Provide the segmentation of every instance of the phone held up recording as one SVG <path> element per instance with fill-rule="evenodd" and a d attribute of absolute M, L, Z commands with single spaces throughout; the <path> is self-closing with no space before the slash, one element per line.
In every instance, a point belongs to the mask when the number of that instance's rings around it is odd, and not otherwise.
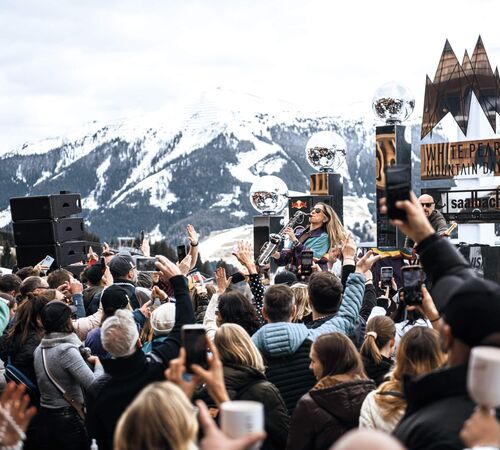
<path fill-rule="evenodd" d="M 156 262 L 156 258 L 152 257 L 137 257 L 136 260 L 136 267 L 137 271 L 144 272 L 155 272 L 159 269 L 157 269 L 155 264 Z"/>
<path fill-rule="evenodd" d="M 393 277 L 393 267 L 390 266 L 386 266 L 381 268 L 380 277 L 381 287 L 384 289 L 391 286 L 391 280 Z"/>
<path fill-rule="evenodd" d="M 187 256 L 187 252 L 186 245 L 182 244 L 184 245 L 178 245 L 177 248 L 177 258 L 178 262 L 180 262 Z"/>
<path fill-rule="evenodd" d="M 406 165 L 394 165 L 386 167 L 385 171 L 386 181 L 386 190 L 387 212 L 389 219 L 393 219 L 406 220 L 406 212 L 396 207 L 395 205 L 397 201 L 405 200 L 409 200 L 410 196 L 410 183 L 411 177 L 410 166 Z"/>
<path fill-rule="evenodd" d="M 403 289 L 404 301 L 407 306 L 422 305 L 422 293 L 421 289 L 424 281 L 424 275 L 422 269 L 420 265 L 414 265 L 412 266 L 407 266 L 403 267 L 401 271 L 403 283 Z"/>
<path fill-rule="evenodd" d="M 300 272 L 302 276 L 307 276 L 311 275 L 312 271 L 313 259 L 313 251 L 309 250 L 303 250 L 301 254 L 301 270 Z"/>
<path fill-rule="evenodd" d="M 196 364 L 206 369 L 208 368 L 207 348 L 206 335 L 206 330 L 204 325 L 182 325 L 181 334 L 182 345 L 185 349 L 186 355 L 186 362 L 185 364 L 187 372 L 193 374 L 191 365 Z"/>

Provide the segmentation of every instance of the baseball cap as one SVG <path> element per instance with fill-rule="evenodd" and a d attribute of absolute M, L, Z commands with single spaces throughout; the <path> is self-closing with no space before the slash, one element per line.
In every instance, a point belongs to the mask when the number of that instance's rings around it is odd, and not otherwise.
<path fill-rule="evenodd" d="M 60 330 L 62 326 L 66 323 L 73 313 L 76 312 L 76 307 L 68 305 L 62 301 L 58 300 L 52 300 L 43 307 L 41 313 L 41 318 L 42 324 L 46 332 L 56 332 Z"/>
<path fill-rule="evenodd" d="M 500 285 L 494 282 L 477 278 L 473 278 L 461 283 L 458 288 L 455 288 L 442 309 L 441 313 L 444 321 L 450 326 L 452 335 L 463 342 L 470 347 L 481 345 L 482 341 L 491 335 L 500 332 Z"/>
<path fill-rule="evenodd" d="M 117 285 L 111 285 L 102 291 L 101 298 L 101 302 L 104 312 L 109 315 L 114 313 L 116 310 L 125 308 L 129 303 L 130 299 L 127 293 L 124 289 Z"/>
<path fill-rule="evenodd" d="M 163 304 L 157 308 L 152 312 L 151 319 L 151 326 L 153 330 L 155 335 L 165 335 L 169 333 L 172 329 L 175 324 L 175 317 L 176 305 L 170 302 Z"/>
<path fill-rule="evenodd" d="M 135 264 L 131 254 L 121 253 L 116 255 L 110 260 L 109 264 L 109 268 L 114 278 L 115 277 L 121 277 L 126 275 L 131 269 L 135 268 Z"/>

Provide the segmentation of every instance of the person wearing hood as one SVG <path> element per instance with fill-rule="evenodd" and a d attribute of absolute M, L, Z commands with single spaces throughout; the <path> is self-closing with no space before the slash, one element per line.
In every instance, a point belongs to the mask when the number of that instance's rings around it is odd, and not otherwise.
<path fill-rule="evenodd" d="M 366 395 L 376 387 L 373 381 L 368 379 L 364 371 L 360 356 L 351 340 L 342 333 L 331 333 L 320 336 L 312 345 L 310 355 L 311 362 L 310 367 L 317 381 L 316 385 L 300 399 L 292 417 L 286 450 L 326 450 L 345 433 L 350 430 L 358 427 L 361 407 Z"/>
<path fill-rule="evenodd" d="M 269 323 L 262 327 L 252 336 L 252 340 L 264 356 L 267 368 L 266 375 L 270 381 L 276 385 L 284 400 L 291 415 L 298 400 L 314 385 L 314 378 L 308 368 L 311 343 L 320 335 L 331 332 L 351 333 L 353 329 L 359 313 L 364 294 L 365 280 L 364 274 L 379 257 L 369 252 L 357 262 L 356 272 L 350 275 L 347 281 L 344 296 L 332 277 L 331 304 L 336 306 L 336 313 L 331 315 L 325 322 L 315 328 L 308 328 L 305 324 L 292 322 L 296 309 L 293 292 L 287 285 L 275 285 L 267 289 L 264 298 L 263 314 Z"/>
<path fill-rule="evenodd" d="M 60 300 L 53 300 L 46 304 L 41 311 L 41 321 L 45 331 L 45 335 L 34 354 L 34 363 L 37 381 L 40 393 L 40 405 L 37 432 L 37 448 L 41 450 L 85 450 L 89 448 L 89 441 L 84 421 L 77 409 L 83 407 L 84 400 L 83 391 L 89 388 L 96 378 L 105 373 L 97 356 L 90 356 L 85 360 L 80 351 L 82 344 L 74 331 L 71 319 L 72 308 Z M 93 371 L 87 363 L 95 366 Z"/>
<path fill-rule="evenodd" d="M 245 330 L 239 325 L 231 323 L 225 323 L 218 328 L 214 338 L 214 342 L 223 364 L 224 380 L 230 400 L 240 400 L 261 402 L 264 406 L 264 421 L 267 437 L 262 446 L 262 450 L 280 450 L 285 448 L 289 426 L 289 418 L 285 404 L 276 386 L 268 381 L 264 373 L 265 369 L 262 357 Z M 211 403 L 207 397 L 206 388 L 197 395 Z"/>

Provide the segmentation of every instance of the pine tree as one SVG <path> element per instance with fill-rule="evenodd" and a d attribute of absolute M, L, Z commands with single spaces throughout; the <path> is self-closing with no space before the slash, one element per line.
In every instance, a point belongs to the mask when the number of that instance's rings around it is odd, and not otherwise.
<path fill-rule="evenodd" d="M 12 268 L 14 264 L 14 258 L 11 251 L 11 247 L 8 241 L 5 241 L 3 245 L 3 250 L 2 254 L 0 258 L 0 266 L 7 268 Z"/>

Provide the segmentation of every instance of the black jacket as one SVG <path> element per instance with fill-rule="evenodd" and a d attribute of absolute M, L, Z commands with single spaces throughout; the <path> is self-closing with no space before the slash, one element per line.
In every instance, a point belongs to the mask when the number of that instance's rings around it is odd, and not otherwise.
<path fill-rule="evenodd" d="M 316 381 L 312 372 L 309 368 L 310 362 L 309 354 L 312 342 L 306 338 L 294 353 L 282 354 L 263 353 L 266 364 L 266 375 L 269 381 L 276 385 L 286 405 L 289 414 L 292 414 L 300 398 L 313 387 Z"/>
<path fill-rule="evenodd" d="M 263 403 L 264 407 L 264 420 L 267 437 L 262 446 L 262 450 L 271 449 L 280 450 L 285 448 L 286 444 L 289 427 L 289 418 L 285 404 L 276 386 L 267 380 L 265 375 L 253 368 L 246 366 L 224 363 L 224 378 L 229 397 L 233 400 L 238 400 L 255 401 Z M 206 392 L 200 394 L 201 398 L 206 398 Z"/>
<path fill-rule="evenodd" d="M 361 407 L 366 395 L 376 387 L 371 380 L 356 380 L 344 382 L 339 382 L 332 376 L 321 379 L 315 387 L 307 394 L 302 397 L 296 408 L 292 417 L 287 447 L 288 450 L 328 450 L 334 442 L 349 430 L 358 427 Z"/>
<path fill-rule="evenodd" d="M 416 380 L 405 380 L 404 392 L 407 402 L 407 407 L 405 415 L 394 431 L 394 435 L 400 439 L 410 450 L 422 449 L 431 450 L 442 450 L 463 449 L 464 445 L 459 438 L 459 433 L 465 421 L 472 414 L 475 405 L 467 394 L 466 384 L 467 366 L 459 366 L 432 372 Z M 423 268 L 432 285 L 431 296 L 440 310 L 448 300 L 450 291 L 461 281 L 476 276 L 473 271 L 465 260 L 447 239 L 434 234 L 428 237 L 417 246 Z"/>
<path fill-rule="evenodd" d="M 33 382 L 36 386 L 37 383 L 34 366 L 34 351 L 38 346 L 43 336 L 33 329 L 32 328 L 28 333 L 27 339 L 23 345 L 20 344 L 20 335 L 15 335 L 10 339 L 4 334 L 0 339 L 0 359 L 7 365 L 9 353 L 11 358 L 11 363 Z"/>
<path fill-rule="evenodd" d="M 410 450 L 462 450 L 465 446 L 458 436 L 464 423 L 474 411 L 475 405 L 468 395 L 466 385 L 467 369 L 465 365 L 433 372 L 415 380 L 405 379 L 404 392 L 407 402 L 407 407 L 405 415 L 396 428 L 393 433 Z"/>
<path fill-rule="evenodd" d="M 165 380 L 164 371 L 168 365 L 170 360 L 177 357 L 181 346 L 180 333 L 182 325 L 194 323 L 194 314 L 186 280 L 183 276 L 175 276 L 170 279 L 176 299 L 176 308 L 175 325 L 164 344 L 152 352 L 152 359 L 147 359 L 145 354 L 139 349 L 130 357 L 111 359 L 102 361 L 106 374 L 97 379 L 91 386 L 87 394 L 87 425 L 90 437 L 96 438 L 100 450 L 112 449 L 114 431 L 119 418 L 124 411 L 142 389 L 152 382 Z"/>
<path fill-rule="evenodd" d="M 371 379 L 375 382 L 376 386 L 379 386 L 385 379 L 391 369 L 393 365 L 393 360 L 382 355 L 382 360 L 380 364 L 376 365 L 372 359 L 368 357 L 364 357 L 362 358 L 366 374 Z"/>

